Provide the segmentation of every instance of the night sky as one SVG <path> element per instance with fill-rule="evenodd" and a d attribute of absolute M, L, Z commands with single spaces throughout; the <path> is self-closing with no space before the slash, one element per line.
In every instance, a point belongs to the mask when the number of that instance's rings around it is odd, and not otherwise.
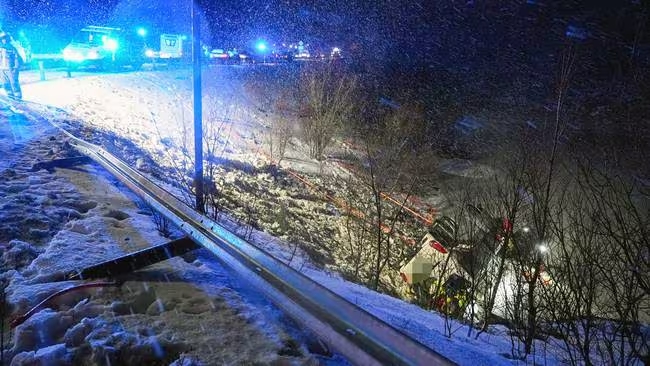
<path fill-rule="evenodd" d="M 297 38 L 301 36 L 331 38 L 350 33 L 351 26 L 367 6 L 349 6 L 350 2 L 338 2 L 281 0 L 254 1 L 204 1 L 200 6 L 204 11 L 212 33 L 228 42 L 249 37 Z M 178 22 L 183 22 L 189 27 L 189 1 L 150 1 L 130 0 L 124 1 L 108 0 L 0 0 L 1 17 L 4 24 L 28 23 L 57 28 L 61 31 L 78 24 L 90 24 L 109 23 L 117 17 L 119 22 L 154 23 L 162 27 L 164 23 L 174 28 Z"/>
<path fill-rule="evenodd" d="M 595 48 L 618 52 L 633 43 L 643 17 L 648 18 L 648 3 L 642 0 L 574 1 L 511 0 L 495 1 L 450 0 L 446 1 L 416 0 L 385 0 L 376 2 L 365 0 L 253 0 L 242 1 L 226 0 L 214 1 L 204 0 L 199 2 L 205 13 L 204 40 L 216 47 L 246 46 L 261 38 L 276 42 L 293 42 L 300 40 L 310 43 L 341 47 L 345 50 L 354 50 L 367 59 L 396 60 L 401 63 L 420 62 L 441 64 L 462 62 L 469 68 L 493 60 L 508 63 L 513 59 L 533 65 L 537 62 L 546 62 L 545 57 L 566 42 L 566 30 L 571 25 L 586 29 Z M 85 24 L 100 24 L 127 27 L 145 25 L 164 33 L 190 32 L 189 1 L 93 0 L 0 0 L 0 20 L 7 29 L 34 28 L 50 37 L 67 39 Z"/>

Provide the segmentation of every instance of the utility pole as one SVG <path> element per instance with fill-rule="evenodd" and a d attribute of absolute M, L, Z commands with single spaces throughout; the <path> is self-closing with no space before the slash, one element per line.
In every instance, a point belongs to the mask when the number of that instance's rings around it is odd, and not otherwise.
<path fill-rule="evenodd" d="M 193 72 L 193 107 L 194 129 L 195 167 L 194 176 L 196 199 L 196 208 L 200 213 L 205 213 L 204 200 L 203 167 L 202 130 L 202 88 L 201 67 L 202 51 L 200 37 L 200 15 L 197 11 L 197 2 L 191 0 L 192 8 L 191 7 L 192 29 L 192 50 Z"/>

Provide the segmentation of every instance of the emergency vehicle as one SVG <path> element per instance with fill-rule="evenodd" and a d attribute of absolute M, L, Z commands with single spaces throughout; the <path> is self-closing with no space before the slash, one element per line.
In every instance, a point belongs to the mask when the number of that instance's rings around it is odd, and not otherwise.
<path fill-rule="evenodd" d="M 160 49 L 159 58 L 164 59 L 181 59 L 184 54 L 184 44 L 185 36 L 177 34 L 161 34 L 160 37 Z"/>
<path fill-rule="evenodd" d="M 67 46 L 63 49 L 63 58 L 70 69 L 81 67 L 93 67 L 99 69 L 112 69 L 125 66 L 140 67 L 143 63 L 145 59 L 145 44 L 141 37 L 126 31 L 120 28 L 99 26 L 87 26 L 81 30 Z"/>
<path fill-rule="evenodd" d="M 164 64 L 175 64 L 181 62 L 181 60 L 189 60 L 191 56 L 191 43 L 187 41 L 187 36 L 180 34 L 160 34 L 160 40 L 159 49 L 149 48 L 145 49 L 145 54 L 149 62 L 153 64 L 160 62 Z"/>

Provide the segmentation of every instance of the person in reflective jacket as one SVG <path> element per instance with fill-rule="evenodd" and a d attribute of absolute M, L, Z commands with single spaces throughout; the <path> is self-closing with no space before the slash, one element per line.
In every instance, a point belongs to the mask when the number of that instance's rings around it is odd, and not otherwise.
<path fill-rule="evenodd" d="M 16 48 L 12 45 L 11 36 L 7 33 L 0 31 L 0 75 L 8 97 L 16 99 L 22 99 L 22 93 L 19 81 L 19 74 L 21 63 L 21 58 Z"/>

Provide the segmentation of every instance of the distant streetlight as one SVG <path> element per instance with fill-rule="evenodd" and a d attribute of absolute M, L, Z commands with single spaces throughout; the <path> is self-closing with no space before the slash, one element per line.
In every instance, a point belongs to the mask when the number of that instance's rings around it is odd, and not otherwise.
<path fill-rule="evenodd" d="M 256 45 L 257 46 L 255 46 L 259 53 L 261 53 L 263 57 L 263 63 L 267 62 L 266 61 L 266 52 L 268 48 L 266 43 L 263 41 L 258 41 Z"/>
<path fill-rule="evenodd" d="M 543 254 L 547 253 L 549 249 L 548 248 L 545 244 L 538 244 L 537 246 L 537 250 L 542 254 Z"/>
<path fill-rule="evenodd" d="M 141 27 L 137 29 L 137 34 L 142 37 L 145 37 L 147 34 L 147 30 L 145 28 Z"/>

